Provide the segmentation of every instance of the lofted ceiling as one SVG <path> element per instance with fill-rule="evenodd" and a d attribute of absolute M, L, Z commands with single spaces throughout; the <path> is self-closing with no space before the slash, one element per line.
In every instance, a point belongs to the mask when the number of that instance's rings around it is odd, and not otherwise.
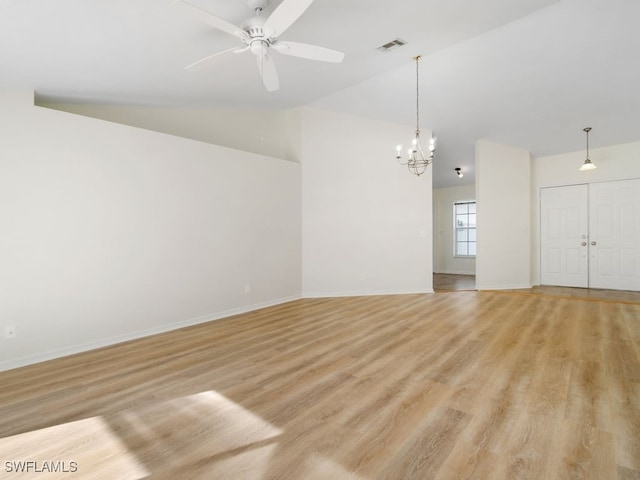
<path fill-rule="evenodd" d="M 264 93 L 254 60 L 241 55 L 222 58 L 205 71 L 189 72 L 183 67 L 210 54 L 238 45 L 238 40 L 207 25 L 174 0 L 3 0 L 0 4 L 0 88 L 30 88 L 42 101 L 213 108 L 287 109 L 306 104 L 413 126 L 415 115 L 415 66 L 411 57 L 421 54 L 421 127 L 434 130 L 439 140 L 433 183 L 441 188 L 474 181 L 474 144 L 479 137 L 527 149 L 536 157 L 584 148 L 583 126 L 592 126 L 591 145 L 595 147 L 640 140 L 640 29 L 636 28 L 640 12 L 639 0 L 407 0 L 317 0 L 280 39 L 323 45 L 346 53 L 343 64 L 327 64 L 273 53 L 280 77 L 280 91 Z M 201 7 L 238 25 L 252 14 L 245 0 L 190 0 Z M 377 47 L 398 37 L 408 44 L 390 52 L 379 52 Z M 460 181 L 452 169 L 461 166 L 467 175 Z M 267 15 L 282 1 L 272 0 Z M 392 162 L 395 144 L 390 146 L 389 156 Z"/>

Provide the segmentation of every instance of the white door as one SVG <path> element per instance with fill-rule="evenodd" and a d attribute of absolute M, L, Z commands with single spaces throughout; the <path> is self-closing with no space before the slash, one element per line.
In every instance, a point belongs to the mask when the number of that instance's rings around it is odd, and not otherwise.
<path fill-rule="evenodd" d="M 589 287 L 594 288 L 631 290 L 640 290 L 640 179 L 591 184 L 589 189 L 590 217 L 590 237 L 589 242 L 590 254 L 590 264 Z"/>
<path fill-rule="evenodd" d="M 573 186 L 555 187 L 541 189 L 541 284 L 576 287 L 589 287 L 588 226 L 588 185 L 574 185 Z"/>

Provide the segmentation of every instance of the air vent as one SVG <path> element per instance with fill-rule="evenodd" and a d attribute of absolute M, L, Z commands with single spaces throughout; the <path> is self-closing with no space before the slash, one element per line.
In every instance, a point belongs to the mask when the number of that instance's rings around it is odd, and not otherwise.
<path fill-rule="evenodd" d="M 403 40 L 399 39 L 395 39 L 377 48 L 377 50 L 384 52 L 387 52 L 391 50 L 405 45 L 407 42 Z"/>

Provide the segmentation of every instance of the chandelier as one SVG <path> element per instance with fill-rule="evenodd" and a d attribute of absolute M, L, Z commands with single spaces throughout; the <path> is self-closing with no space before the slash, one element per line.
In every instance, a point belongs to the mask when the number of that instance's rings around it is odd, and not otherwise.
<path fill-rule="evenodd" d="M 424 173 L 433 160 L 436 148 L 436 139 L 432 136 L 429 141 L 428 152 L 426 155 L 422 146 L 420 138 L 419 117 L 419 61 L 421 56 L 414 57 L 416 65 L 416 123 L 415 138 L 411 141 L 411 146 L 407 151 L 407 157 L 402 157 L 402 145 L 397 146 L 396 158 L 399 164 L 407 167 L 412 174 L 419 176 Z"/>

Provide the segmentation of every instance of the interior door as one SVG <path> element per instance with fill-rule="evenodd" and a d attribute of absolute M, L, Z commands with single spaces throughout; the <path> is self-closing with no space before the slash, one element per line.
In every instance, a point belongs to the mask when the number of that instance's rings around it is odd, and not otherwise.
<path fill-rule="evenodd" d="M 589 286 L 588 205 L 588 185 L 574 185 L 570 186 L 541 188 L 541 284 L 585 288 Z"/>
<path fill-rule="evenodd" d="M 590 215 L 589 219 L 591 232 L 589 242 L 590 254 L 590 273 L 589 286 L 595 288 L 629 290 L 640 290 L 640 179 L 598 183 L 591 184 L 589 189 Z"/>

